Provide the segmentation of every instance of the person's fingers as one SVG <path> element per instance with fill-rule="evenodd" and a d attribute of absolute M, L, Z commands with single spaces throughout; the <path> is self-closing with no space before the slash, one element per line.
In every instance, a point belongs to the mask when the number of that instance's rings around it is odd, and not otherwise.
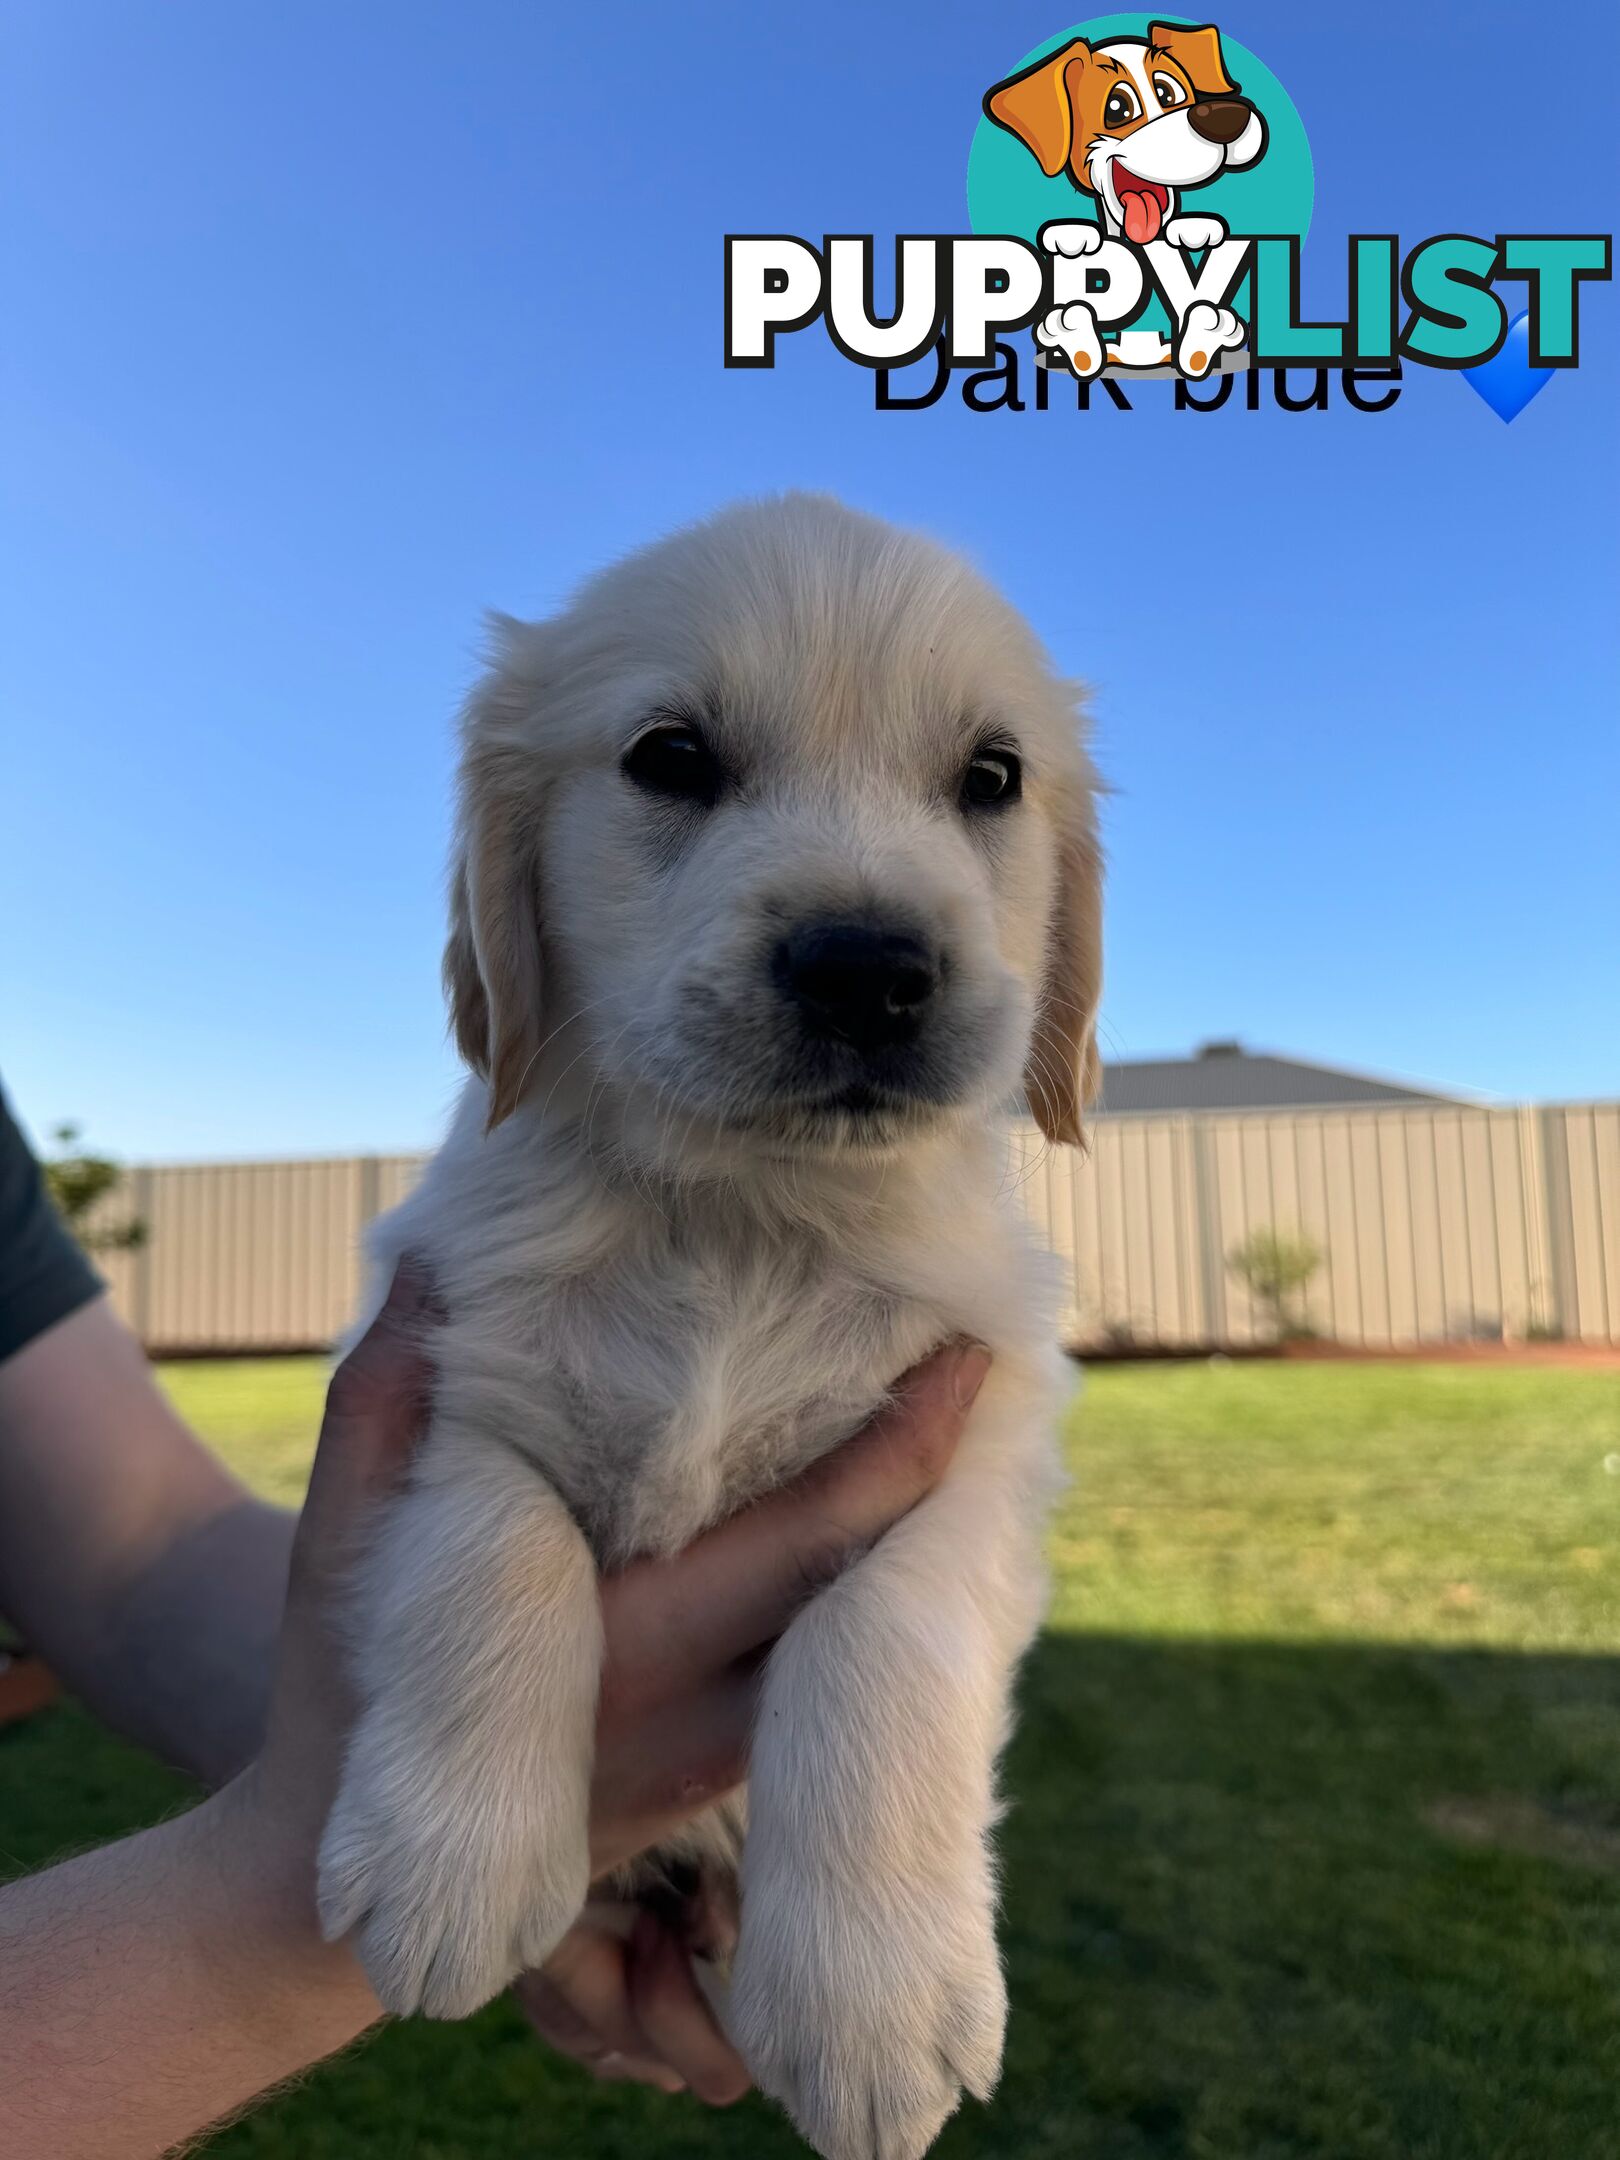
<path fill-rule="evenodd" d="M 332 1379 L 294 1551 L 294 1570 L 342 1569 L 353 1556 L 350 1548 L 367 1503 L 386 1494 L 402 1477 L 428 1411 L 432 1373 L 422 1339 L 432 1308 L 422 1271 L 408 1260 L 401 1263 L 384 1304 L 368 1330 L 338 1366 Z"/>
<path fill-rule="evenodd" d="M 686 1950 L 652 1913 L 643 1911 L 637 1918 L 629 1947 L 628 1968 L 631 1998 L 637 2021 L 660 2057 L 676 2069 L 697 2097 L 717 2106 L 730 2105 L 749 2089 L 750 2081 L 745 2066 L 722 2033 L 693 1976 Z"/>
<path fill-rule="evenodd" d="M 638 1561 L 603 1585 L 607 1702 L 628 1706 L 688 1693 L 717 1670 L 778 1636 L 807 1595 L 823 1585 L 931 1489 L 947 1466 L 989 1366 L 989 1352 L 970 1343 L 944 1348 L 906 1377 L 893 1401 L 864 1429 L 789 1485 L 708 1533 L 671 1561 Z"/>
<path fill-rule="evenodd" d="M 334 1782 L 343 1736 L 354 1710 L 336 1624 L 336 1601 L 365 1542 L 375 1505 L 399 1480 L 426 1415 L 431 1373 L 420 1343 L 430 1305 L 420 1272 L 402 1264 L 381 1313 L 333 1376 L 307 1494 L 294 1537 L 265 1758 L 294 1767 L 293 1793 L 300 1806 Z"/>
<path fill-rule="evenodd" d="M 591 1866 L 594 1879 L 659 1843 L 673 1828 L 744 1782 L 758 1695 L 758 1673 L 755 1661 L 743 1661 L 717 1676 L 697 1694 L 657 1705 L 628 1720 L 610 1719 L 599 1728 L 591 1816 Z"/>
<path fill-rule="evenodd" d="M 330 1385 L 311 1489 L 316 1477 L 343 1482 L 355 1491 L 393 1480 L 404 1467 L 429 1403 L 432 1370 L 422 1343 L 433 1309 L 427 1280 L 419 1266 L 408 1257 L 397 1268 L 386 1299 L 369 1328 L 338 1365 Z"/>
<path fill-rule="evenodd" d="M 513 1990 L 534 2031 L 550 2045 L 592 2069 L 599 2078 L 649 2083 L 670 2094 L 685 2090 L 684 2079 L 669 2063 L 659 2060 L 632 2009 L 625 1941 L 590 1926 L 588 1920 L 572 1930 L 542 1970 L 522 1975 Z"/>

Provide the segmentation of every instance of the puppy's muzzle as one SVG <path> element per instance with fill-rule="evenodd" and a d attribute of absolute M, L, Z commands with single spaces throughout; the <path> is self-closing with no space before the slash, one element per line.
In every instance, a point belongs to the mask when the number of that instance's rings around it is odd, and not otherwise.
<path fill-rule="evenodd" d="M 1245 99 L 1233 97 L 1196 102 L 1188 110 L 1188 121 L 1193 131 L 1205 141 L 1224 146 L 1233 143 L 1241 136 L 1249 122 L 1253 109 Z"/>
<path fill-rule="evenodd" d="M 805 1035 L 815 1041 L 842 1043 L 866 1057 L 906 1048 L 918 1038 L 943 979 L 942 963 L 916 934 L 893 927 L 841 920 L 801 924 L 776 944 L 770 968 L 778 991 L 795 1010 Z"/>

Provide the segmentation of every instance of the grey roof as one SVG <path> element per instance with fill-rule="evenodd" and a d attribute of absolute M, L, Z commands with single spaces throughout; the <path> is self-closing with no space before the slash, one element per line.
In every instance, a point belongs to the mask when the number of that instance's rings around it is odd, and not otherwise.
<path fill-rule="evenodd" d="M 1263 1053 L 1250 1053 L 1235 1042 L 1204 1043 L 1191 1058 L 1105 1062 L 1097 1113 L 1119 1115 L 1365 1104 L 1433 1104 L 1458 1098 L 1329 1067 Z"/>

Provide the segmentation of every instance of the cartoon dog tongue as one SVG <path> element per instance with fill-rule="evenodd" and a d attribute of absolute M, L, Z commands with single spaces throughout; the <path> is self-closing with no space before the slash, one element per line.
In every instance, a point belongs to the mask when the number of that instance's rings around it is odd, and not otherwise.
<path fill-rule="evenodd" d="M 1162 220 L 1160 194 L 1137 180 L 1134 175 L 1122 174 L 1116 167 L 1115 184 L 1120 200 L 1126 238 L 1135 245 L 1145 245 L 1157 238 Z"/>

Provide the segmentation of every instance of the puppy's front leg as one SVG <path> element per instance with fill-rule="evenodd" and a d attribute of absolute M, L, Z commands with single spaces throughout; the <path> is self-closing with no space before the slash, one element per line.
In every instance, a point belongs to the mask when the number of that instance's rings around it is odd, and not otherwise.
<path fill-rule="evenodd" d="M 741 1930 L 728 2019 L 750 2069 L 827 2160 L 917 2160 L 967 2090 L 986 2097 L 999 2071 L 1006 2003 L 994 1931 L 994 1764 L 1007 1732 L 1011 1670 L 1038 1623 L 1044 1589 L 1039 1539 L 1045 1500 L 1055 1483 L 1049 1392 L 993 1372 L 947 1480 L 855 1567 L 799 1613 L 770 1660 L 752 1760 Z"/>
<path fill-rule="evenodd" d="M 409 1490 L 391 1505 L 368 1554 L 359 1584 L 357 1670 L 361 1707 L 319 1857 L 319 1912 L 329 1940 L 357 1929 L 357 1948 L 379 1998 L 390 2011 L 452 2017 L 469 2014 L 526 1966 L 539 1965 L 579 1912 L 588 1886 L 588 1798 L 602 1645 L 596 1571 L 582 1536 L 555 1492 L 531 1465 L 499 1442 L 437 1423 L 420 1449 Z"/>

